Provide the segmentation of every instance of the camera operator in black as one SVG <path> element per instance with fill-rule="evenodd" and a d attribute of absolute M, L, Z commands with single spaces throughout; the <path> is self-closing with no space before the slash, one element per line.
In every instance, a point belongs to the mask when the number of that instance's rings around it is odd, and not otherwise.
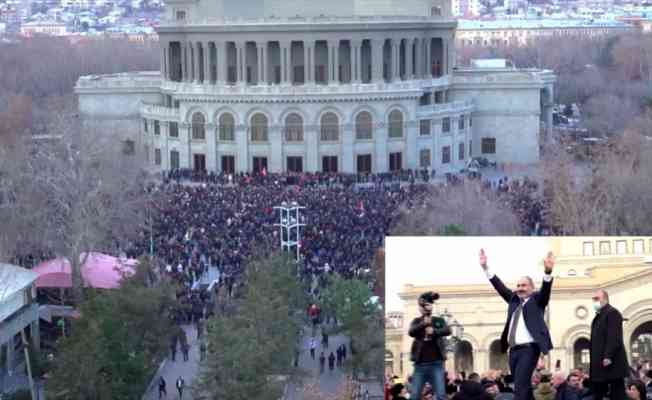
<path fill-rule="evenodd" d="M 433 305 L 435 301 L 439 299 L 439 294 L 434 292 L 425 292 L 418 299 L 419 310 L 422 316 L 414 319 L 410 324 L 409 335 L 414 338 L 411 351 L 411 359 L 414 363 L 410 399 L 420 399 L 422 390 L 426 382 L 430 382 L 434 389 L 438 400 L 446 400 L 445 374 L 444 363 L 446 359 L 446 349 L 444 337 L 451 335 L 451 330 L 443 318 L 432 315 Z"/>

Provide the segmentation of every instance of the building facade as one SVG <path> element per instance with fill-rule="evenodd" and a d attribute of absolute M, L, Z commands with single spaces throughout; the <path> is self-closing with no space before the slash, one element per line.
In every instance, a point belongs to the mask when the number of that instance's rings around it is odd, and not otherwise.
<path fill-rule="evenodd" d="M 229 2 L 175 0 L 166 3 L 165 19 L 157 29 L 161 50 L 161 73 L 140 73 L 82 77 L 77 84 L 80 112 L 90 126 L 117 131 L 129 151 L 143 156 L 153 168 L 163 170 L 186 168 L 230 173 L 244 171 L 366 173 L 420 168 L 452 173 L 464 167 L 470 157 L 483 156 L 495 161 L 528 164 L 539 161 L 538 143 L 541 126 L 551 126 L 554 76 L 550 71 L 518 70 L 511 68 L 487 70 L 456 68 L 455 42 L 456 22 L 452 17 L 448 0 L 339 0 L 325 3 L 314 0 Z"/>
<path fill-rule="evenodd" d="M 630 362 L 652 359 L 652 260 L 652 237 L 567 237 L 551 239 L 550 248 L 557 256 L 552 294 L 546 317 L 554 347 L 546 360 L 548 368 L 553 368 L 558 360 L 564 372 L 579 367 L 587 368 L 589 361 L 590 329 L 593 316 L 591 296 L 598 289 L 606 289 L 610 295 L 610 303 L 622 312 L 624 319 L 624 338 Z M 437 305 L 439 313 L 447 310 L 464 328 L 461 343 L 449 357 L 447 369 L 451 370 L 483 373 L 490 369 L 508 370 L 506 356 L 500 352 L 500 337 L 505 322 L 507 306 L 487 281 L 486 285 L 405 286 L 400 296 L 407 306 L 404 311 L 389 314 L 386 326 L 386 370 L 406 377 L 412 370 L 409 354 L 411 339 L 407 334 L 408 322 L 417 317 L 416 300 L 419 295 L 428 290 L 438 291 L 442 297 Z M 515 287 L 515 282 L 510 282 L 507 287 Z"/>
<path fill-rule="evenodd" d="M 585 19 L 512 19 L 490 20 L 465 20 L 461 19 L 458 23 L 456 39 L 458 47 L 473 46 L 524 46 L 533 44 L 535 40 L 555 38 L 562 40 L 570 38 L 592 38 L 636 32 L 640 30 L 632 24 L 621 21 L 613 20 L 597 21 Z"/>

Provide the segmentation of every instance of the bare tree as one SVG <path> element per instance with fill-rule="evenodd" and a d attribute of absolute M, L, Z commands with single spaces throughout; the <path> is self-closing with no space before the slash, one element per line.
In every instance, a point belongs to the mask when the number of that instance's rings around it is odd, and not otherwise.
<path fill-rule="evenodd" d="M 490 234 L 495 235 L 516 235 L 520 233 L 518 219 L 507 203 L 492 192 L 484 189 L 478 182 L 469 181 L 461 185 L 450 186 L 434 190 L 433 195 L 420 207 L 402 211 L 402 215 L 393 232 L 396 235 L 438 235 L 443 234 L 447 226 L 456 225 L 461 227 L 465 234 L 474 235 Z"/>
<path fill-rule="evenodd" d="M 47 250 L 67 258 L 72 266 L 73 293 L 76 301 L 83 299 L 81 268 L 90 252 L 113 248 L 115 241 L 133 239 L 146 225 L 146 203 L 149 196 L 146 192 L 140 162 L 121 153 L 120 144 L 116 142 L 110 133 L 83 129 L 74 116 L 67 115 L 52 123 L 48 133 L 59 133 L 60 139 L 30 145 L 29 151 L 25 151 L 19 168 L 5 165 L 4 186 L 10 190 L 9 198 L 13 200 L 5 204 L 4 214 L 12 214 L 12 226 L 0 231 L 0 249 L 4 249 L 5 259 L 26 250 L 17 246 L 30 245 L 26 252 Z M 26 242 L 16 243 L 15 230 L 31 238 Z"/>

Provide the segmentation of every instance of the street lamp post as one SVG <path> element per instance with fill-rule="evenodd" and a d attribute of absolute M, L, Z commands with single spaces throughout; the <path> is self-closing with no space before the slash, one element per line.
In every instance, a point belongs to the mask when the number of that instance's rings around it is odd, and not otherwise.
<path fill-rule="evenodd" d="M 280 227 L 280 239 L 281 249 L 289 251 L 294 247 L 296 248 L 296 260 L 299 261 L 300 257 L 300 228 L 307 225 L 300 221 L 300 211 L 306 208 L 298 205 L 296 201 L 294 201 L 289 204 L 286 202 L 282 202 L 281 206 L 277 206 L 273 208 L 279 210 L 279 223 L 274 225 Z"/>

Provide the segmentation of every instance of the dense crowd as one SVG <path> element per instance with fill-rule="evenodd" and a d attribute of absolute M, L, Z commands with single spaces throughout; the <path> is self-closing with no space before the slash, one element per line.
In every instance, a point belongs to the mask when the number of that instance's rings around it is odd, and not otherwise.
<path fill-rule="evenodd" d="M 437 399 L 442 400 L 512 400 L 514 396 L 513 380 L 511 375 L 506 374 L 499 370 L 490 370 L 480 375 L 475 373 L 446 374 L 446 391 L 447 399 Z M 584 369 L 578 368 L 567 373 L 557 369 L 554 373 L 539 367 L 532 376 L 533 389 L 534 400 L 593 400 L 590 377 Z M 652 367 L 650 361 L 638 363 L 632 367 L 631 376 L 626 385 L 627 400 L 652 400 Z M 411 380 L 410 376 L 405 383 L 397 376 L 387 376 L 385 383 L 385 400 L 398 400 L 407 398 Z M 428 383 L 424 388 L 421 399 L 432 399 L 436 397 L 432 387 Z"/>

